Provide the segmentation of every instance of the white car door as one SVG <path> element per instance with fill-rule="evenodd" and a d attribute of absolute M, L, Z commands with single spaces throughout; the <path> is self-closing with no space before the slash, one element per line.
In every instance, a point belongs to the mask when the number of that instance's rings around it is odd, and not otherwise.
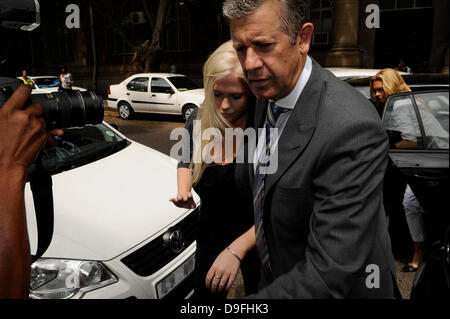
<path fill-rule="evenodd" d="M 178 107 L 176 107 L 176 92 L 168 82 L 167 80 L 161 77 L 152 77 L 151 82 L 151 99 L 152 107 L 155 108 L 155 112 L 162 113 L 177 114 L 181 114 L 181 109 Z"/>
<path fill-rule="evenodd" d="M 149 77 L 136 77 L 129 82 L 126 87 L 127 89 L 126 95 L 128 96 L 134 110 L 140 112 L 148 112 L 152 111 L 152 105 L 150 102 L 150 95 L 148 91 L 149 87 Z"/>

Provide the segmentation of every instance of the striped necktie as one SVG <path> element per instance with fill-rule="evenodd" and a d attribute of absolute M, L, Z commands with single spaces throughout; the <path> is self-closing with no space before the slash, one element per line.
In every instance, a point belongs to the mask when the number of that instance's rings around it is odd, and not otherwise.
<path fill-rule="evenodd" d="M 255 223 L 256 247 L 259 257 L 266 272 L 271 273 L 271 269 L 267 246 L 264 235 L 263 226 L 264 195 L 265 170 L 270 164 L 270 160 L 269 162 L 271 145 L 273 134 L 273 130 L 276 126 L 276 122 L 281 113 L 282 113 L 288 110 L 284 108 L 278 107 L 272 102 L 270 102 L 267 114 L 267 119 L 265 127 L 266 135 L 265 152 L 266 160 L 264 164 L 262 161 L 258 160 L 254 177 L 253 190 L 254 217 Z"/>

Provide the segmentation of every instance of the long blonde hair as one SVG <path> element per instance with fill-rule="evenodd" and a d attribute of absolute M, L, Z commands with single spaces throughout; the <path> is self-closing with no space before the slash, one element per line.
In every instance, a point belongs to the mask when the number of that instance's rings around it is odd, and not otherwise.
<path fill-rule="evenodd" d="M 372 77 L 370 81 L 370 93 L 372 97 L 374 93 L 373 90 L 373 81 L 381 81 L 383 84 L 383 89 L 386 94 L 386 98 L 394 94 L 402 93 L 411 92 L 411 90 L 405 82 L 400 74 L 396 70 L 389 68 L 387 68 L 382 70 Z"/>
<path fill-rule="evenodd" d="M 215 81 L 232 73 L 245 81 L 245 78 L 235 50 L 232 45 L 231 39 L 221 45 L 210 55 L 203 68 L 203 80 L 205 91 L 205 99 L 198 111 L 197 120 L 201 120 L 201 132 L 195 132 L 195 125 L 193 137 L 194 141 L 193 158 L 197 160 L 191 160 L 191 168 L 193 172 L 192 180 L 194 185 L 199 181 L 205 170 L 208 165 L 204 160 L 201 152 L 210 141 L 202 139 L 203 132 L 209 128 L 218 128 L 223 135 L 225 128 L 232 128 L 230 124 L 220 113 L 215 103 L 214 89 L 213 89 Z"/>

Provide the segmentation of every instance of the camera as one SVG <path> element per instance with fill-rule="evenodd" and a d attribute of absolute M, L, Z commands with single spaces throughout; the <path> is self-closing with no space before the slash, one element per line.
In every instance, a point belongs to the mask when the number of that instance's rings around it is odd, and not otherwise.
<path fill-rule="evenodd" d="M 102 98 L 93 91 L 90 90 L 83 92 L 76 90 L 66 90 L 57 92 L 44 94 L 32 94 L 24 107 L 33 103 L 39 103 L 44 107 L 43 116 L 46 122 L 46 128 L 49 130 L 57 128 L 84 127 L 87 124 L 99 124 L 103 121 L 104 111 Z M 16 79 L 0 77 L 0 108 L 13 93 L 22 82 Z"/>

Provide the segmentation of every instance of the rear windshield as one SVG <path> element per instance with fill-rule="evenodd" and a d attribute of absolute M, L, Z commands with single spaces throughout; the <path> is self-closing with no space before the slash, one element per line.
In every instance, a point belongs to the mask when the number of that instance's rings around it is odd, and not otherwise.
<path fill-rule="evenodd" d="M 190 79 L 186 77 L 176 76 L 178 77 L 168 77 L 168 79 L 178 90 L 179 91 L 184 91 L 196 89 L 200 88 L 197 84 Z"/>

